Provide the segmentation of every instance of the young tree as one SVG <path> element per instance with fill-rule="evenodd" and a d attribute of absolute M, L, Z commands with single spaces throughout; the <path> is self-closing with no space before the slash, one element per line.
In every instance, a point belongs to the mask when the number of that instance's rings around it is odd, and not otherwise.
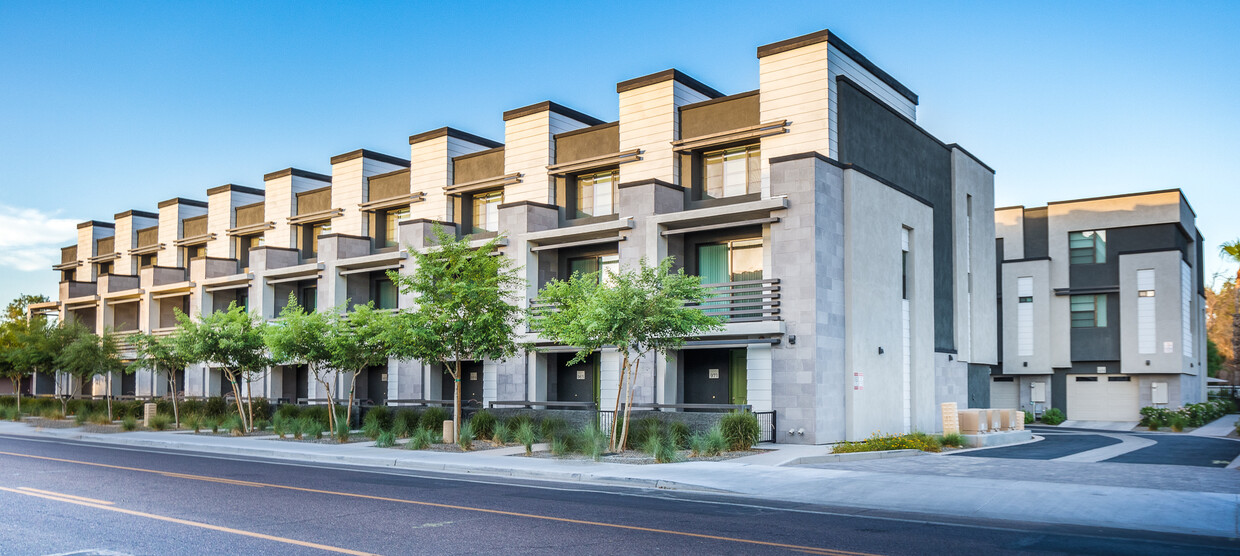
<path fill-rule="evenodd" d="M 7 330 L 6 336 L 9 347 L 6 358 L 10 367 L 7 374 L 14 383 L 15 393 L 22 377 L 48 371 L 53 368 L 57 351 L 56 342 L 58 331 L 54 326 L 49 325 L 45 318 L 38 315 L 28 320 L 9 321 L 2 326 Z M 17 406 L 20 412 L 20 393 L 18 391 Z"/>
<path fill-rule="evenodd" d="M 179 352 L 187 355 L 194 361 L 218 365 L 223 371 L 232 388 L 238 411 L 245 431 L 250 432 L 253 422 L 252 399 L 252 383 L 262 377 L 270 363 L 263 337 L 264 326 L 248 313 L 244 307 L 230 303 L 228 310 L 200 316 L 196 322 L 183 313 L 177 312 L 178 322 L 174 345 Z M 242 397 L 242 382 L 246 387 L 246 395 Z"/>
<path fill-rule="evenodd" d="M 321 340 L 328 351 L 331 366 L 340 371 L 349 373 L 349 384 L 348 405 L 346 409 L 346 423 L 351 423 L 351 412 L 355 397 L 356 377 L 370 367 L 386 365 L 389 358 L 397 353 L 396 346 L 399 342 L 400 332 L 395 314 L 385 311 L 374 310 L 373 303 L 354 306 L 354 312 L 344 314 L 335 310 L 329 315 L 327 333 Z"/>
<path fill-rule="evenodd" d="M 21 294 L 6 306 L 4 314 L 0 316 L 0 321 L 12 322 L 25 320 L 27 309 L 30 304 L 48 302 L 49 298 L 44 295 Z"/>
<path fill-rule="evenodd" d="M 183 352 L 178 345 L 175 335 L 165 336 L 157 336 L 150 334 L 140 333 L 132 336 L 135 347 L 135 359 L 130 366 L 131 371 L 140 368 L 144 368 L 156 373 L 163 372 L 169 386 L 169 391 L 173 406 L 175 425 L 179 428 L 179 413 L 176 374 L 177 370 L 185 369 L 191 362 L 191 356 Z"/>
<path fill-rule="evenodd" d="M 113 416 L 112 410 L 111 379 L 113 372 L 125 372 L 125 367 L 120 358 L 118 341 L 109 329 L 99 336 L 83 329 L 74 333 L 73 338 L 56 357 L 55 363 L 60 370 L 81 381 L 92 379 L 96 375 L 106 376 L 107 402 L 108 417 L 110 421 Z"/>
<path fill-rule="evenodd" d="M 269 349 L 274 362 L 306 364 L 315 381 L 322 386 L 329 404 L 329 425 L 333 433 L 337 430 L 335 422 L 336 414 L 336 396 L 333 389 L 336 373 L 331 364 L 331 354 L 324 341 L 329 329 L 329 318 L 327 312 L 307 312 L 296 300 L 295 296 L 290 295 L 289 302 L 280 313 L 277 323 L 264 329 L 264 340 Z"/>
<path fill-rule="evenodd" d="M 12 322 L 0 323 L 0 377 L 7 378 L 11 381 L 19 413 L 21 399 L 20 382 L 27 374 L 25 370 L 16 364 L 17 353 L 20 348 L 16 323 Z"/>
<path fill-rule="evenodd" d="M 626 268 L 611 272 L 606 280 L 600 280 L 599 273 L 575 274 L 566 281 L 553 280 L 540 291 L 539 300 L 543 309 L 530 311 L 531 328 L 545 338 L 579 350 L 569 364 L 579 363 L 595 351 L 614 345 L 621 355 L 620 377 L 616 401 L 616 415 L 610 433 L 610 450 L 621 451 L 626 445 L 632 398 L 640 360 L 651 352 L 661 356 L 681 347 L 687 338 L 722 327 L 722 318 L 707 315 L 697 307 L 686 306 L 700 304 L 707 296 L 698 276 L 670 272 L 671 262 L 669 257 L 653 268 L 643 258 L 636 269 Z M 619 419 L 622 400 L 624 414 Z"/>
<path fill-rule="evenodd" d="M 434 233 L 436 246 L 424 253 L 409 249 L 415 267 L 411 276 L 388 272 L 388 276 L 404 292 L 417 296 L 417 308 L 400 315 L 400 340 L 396 342 L 399 356 L 419 360 L 425 363 L 440 363 L 454 380 L 453 407 L 454 441 L 458 438 L 461 421 L 461 366 L 463 361 L 474 359 L 502 360 L 517 355 L 516 328 L 521 319 L 521 310 L 510 301 L 512 293 L 525 286 L 508 257 L 496 256 L 500 238 L 496 237 L 476 248 L 470 247 L 468 239 L 458 239 L 436 226 Z"/>
<path fill-rule="evenodd" d="M 1240 293 L 1233 294 L 1232 332 L 1231 336 L 1232 350 L 1232 363 L 1233 371 L 1240 371 Z M 1236 263 L 1240 263 L 1240 240 L 1225 243 L 1220 246 L 1220 253 L 1224 258 Z M 1240 268 L 1238 268 L 1235 281 L 1236 287 L 1235 292 L 1240 292 Z"/>

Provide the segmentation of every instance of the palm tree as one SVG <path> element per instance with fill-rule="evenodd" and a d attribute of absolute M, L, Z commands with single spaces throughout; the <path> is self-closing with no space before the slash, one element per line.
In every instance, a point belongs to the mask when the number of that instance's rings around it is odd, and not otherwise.
<path fill-rule="evenodd" d="M 1236 292 L 1233 296 L 1234 305 L 1233 309 L 1232 326 L 1232 364 L 1233 370 L 1240 370 L 1240 268 L 1238 268 L 1236 278 Z M 1240 264 L 1240 239 L 1235 241 L 1223 243 L 1220 248 L 1220 255 L 1224 258 Z"/>

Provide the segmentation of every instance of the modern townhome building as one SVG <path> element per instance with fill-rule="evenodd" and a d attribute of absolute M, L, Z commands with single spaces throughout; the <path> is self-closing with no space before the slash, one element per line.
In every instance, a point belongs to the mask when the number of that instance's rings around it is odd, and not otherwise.
<path fill-rule="evenodd" d="M 435 225 L 478 242 L 502 234 L 502 255 L 515 260 L 529 286 L 513 298 L 524 306 L 536 301 L 538 289 L 552 279 L 670 257 L 717 295 L 702 309 L 725 318 L 723 330 L 690 339 L 682 351 L 641 364 L 635 404 L 742 404 L 777 415 L 779 442 L 820 443 L 863 438 L 877 431 L 938 430 L 940 402 L 968 404 L 971 381 L 982 397 L 991 368 L 998 362 L 992 170 L 958 145 L 943 143 L 916 124 L 918 96 L 830 32 L 824 31 L 757 48 L 759 89 L 726 95 L 674 68 L 617 84 L 618 119 L 608 122 L 547 100 L 502 113 L 504 137 L 486 138 L 446 127 L 410 136 L 408 159 L 362 150 L 331 157 L 329 173 L 288 168 L 265 175 L 263 188 L 224 185 L 208 191 L 205 200 L 168 199 L 153 213 L 133 211 L 116 215 L 114 223 L 85 222 L 77 243 L 64 249 L 58 307 L 64 318 L 90 323 L 97 329 L 171 331 L 173 307 L 192 314 L 221 310 L 236 301 L 263 319 L 274 319 L 290 300 L 321 309 L 371 302 L 382 308 L 407 309 L 414 301 L 394 288 L 386 271 L 411 272 L 406 249 L 427 249 Z M 511 360 L 467 362 L 463 397 L 481 403 L 518 401 L 615 403 L 619 360 L 607 350 L 569 367 L 573 347 L 555 345 L 526 332 L 539 349 Z M 452 384 L 437 365 L 393 360 L 359 377 L 359 397 L 372 403 L 449 398 Z M 263 395 L 291 400 L 321 398 L 305 367 L 280 364 L 254 389 Z M 182 383 L 190 396 L 226 392 L 218 371 L 202 364 L 186 370 Z M 135 380 L 114 382 L 114 393 L 163 394 L 160 382 L 140 373 Z"/>
<path fill-rule="evenodd" d="M 1136 421 L 1143 406 L 1176 407 L 1205 400 L 1205 310 L 1202 236 L 1195 226 L 1195 214 L 1180 189 L 1048 203 L 1044 208 L 1007 207 L 995 209 L 1002 345 L 999 362 L 990 378 L 990 407 L 1018 408 L 1038 413 L 1055 406 L 1073 420 Z"/>

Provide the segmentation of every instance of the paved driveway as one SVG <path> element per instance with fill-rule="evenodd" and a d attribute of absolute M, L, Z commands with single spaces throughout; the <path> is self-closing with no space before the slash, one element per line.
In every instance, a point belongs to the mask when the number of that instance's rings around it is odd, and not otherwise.
<path fill-rule="evenodd" d="M 1190 466 L 1201 467 L 1225 467 L 1240 455 L 1240 441 L 1166 433 L 1137 433 L 1054 428 L 1050 427 L 1030 427 L 1034 434 L 1043 437 L 1042 441 L 1019 445 L 964 452 L 951 455 L 961 457 L 1072 461 L 1081 463 L 1101 462 Z"/>

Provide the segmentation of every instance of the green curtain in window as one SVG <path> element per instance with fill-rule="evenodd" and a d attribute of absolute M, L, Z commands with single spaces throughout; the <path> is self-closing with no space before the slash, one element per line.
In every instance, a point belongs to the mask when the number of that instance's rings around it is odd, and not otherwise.
<path fill-rule="evenodd" d="M 728 246 L 724 244 L 714 244 L 712 245 L 700 245 L 697 250 L 698 260 L 698 274 L 701 278 L 701 283 L 705 285 L 723 283 L 730 281 L 728 254 Z M 703 306 L 710 306 L 727 304 L 727 301 L 704 302 Z M 721 314 L 719 310 L 710 310 L 707 314 Z"/>
<path fill-rule="evenodd" d="M 730 353 L 729 379 L 730 401 L 731 404 L 742 405 L 747 404 L 747 349 L 732 349 Z"/>

